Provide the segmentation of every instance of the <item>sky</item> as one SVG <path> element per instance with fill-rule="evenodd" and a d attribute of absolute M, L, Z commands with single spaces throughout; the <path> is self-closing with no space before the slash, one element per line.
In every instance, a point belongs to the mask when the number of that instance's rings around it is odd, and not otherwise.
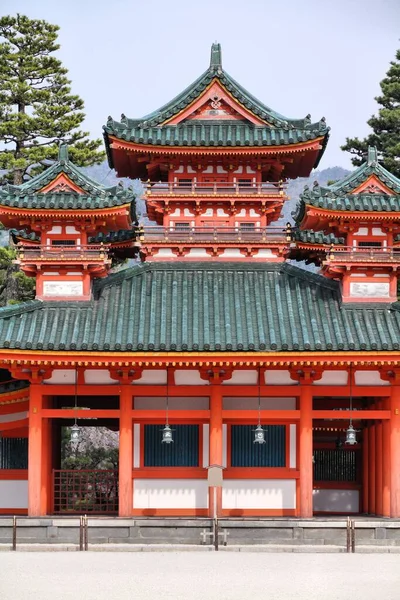
<path fill-rule="evenodd" d="M 319 168 L 338 166 L 351 168 L 350 155 L 339 150 L 346 137 L 363 137 L 371 131 L 366 122 L 379 108 L 374 98 L 380 93 L 379 83 L 383 78 L 400 45 L 400 0 L 203 0 L 199 2 L 175 0 L 34 0 L 0 0 L 0 15 L 20 13 L 59 25 L 60 58 L 69 72 L 73 92 L 84 99 L 86 116 L 85 127 L 92 137 L 100 137 L 109 114 L 118 120 L 122 112 L 132 118 L 139 118 L 153 111 L 174 97 L 206 70 L 209 64 L 211 43 L 221 42 L 223 68 L 244 87 L 269 107 L 290 118 L 300 118 L 310 113 L 315 122 L 324 115 L 331 130 L 331 138 Z"/>

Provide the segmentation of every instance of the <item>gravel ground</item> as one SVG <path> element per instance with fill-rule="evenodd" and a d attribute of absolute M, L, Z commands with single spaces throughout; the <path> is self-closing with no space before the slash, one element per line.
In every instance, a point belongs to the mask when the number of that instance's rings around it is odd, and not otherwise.
<path fill-rule="evenodd" d="M 400 572 L 398 555 L 299 554 L 182 552 L 132 553 L 1 553 L 0 560 L 0 600 L 9 600 L 154 600 L 243 600 L 261 598 L 272 600 L 376 600 L 400 600 Z"/>

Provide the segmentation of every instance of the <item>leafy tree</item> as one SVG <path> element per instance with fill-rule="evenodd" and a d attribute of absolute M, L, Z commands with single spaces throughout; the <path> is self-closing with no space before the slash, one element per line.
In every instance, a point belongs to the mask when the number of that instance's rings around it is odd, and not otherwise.
<path fill-rule="evenodd" d="M 396 59 L 390 63 L 390 67 L 385 77 L 380 84 L 382 94 L 375 98 L 380 106 L 377 116 L 372 116 L 368 121 L 368 125 L 372 128 L 373 132 L 364 139 L 352 138 L 346 138 L 346 144 L 342 146 L 342 150 L 350 152 L 353 156 L 352 161 L 353 165 L 358 166 L 364 162 L 368 146 L 376 146 L 380 155 L 383 166 L 396 176 L 400 178 L 400 49 L 396 53 Z"/>
<path fill-rule="evenodd" d="M 60 140 L 69 144 L 70 158 L 79 166 L 86 166 L 101 162 L 106 155 L 98 150 L 102 140 L 88 140 L 88 133 L 79 129 L 85 117 L 83 110 L 85 104 L 79 96 L 71 94 L 70 81 L 67 76 L 68 71 L 53 54 L 60 47 L 57 43 L 58 26 L 50 24 L 43 20 L 32 20 L 24 15 L 0 17 L 0 169 L 8 171 L 7 179 L 15 184 L 21 184 L 25 176 L 32 176 L 45 168 L 46 161 L 56 159 Z"/>
<path fill-rule="evenodd" d="M 35 295 L 35 279 L 25 276 L 19 269 L 18 265 L 13 263 L 16 257 L 16 251 L 9 247 L 0 247 L 0 306 L 11 304 L 15 304 L 33 299 Z"/>

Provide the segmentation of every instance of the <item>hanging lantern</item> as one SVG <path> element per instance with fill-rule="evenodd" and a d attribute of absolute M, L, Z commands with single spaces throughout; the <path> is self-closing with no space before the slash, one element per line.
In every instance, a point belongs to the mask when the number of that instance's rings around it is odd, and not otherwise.
<path fill-rule="evenodd" d="M 357 444 L 356 433 L 356 431 L 353 426 L 351 422 L 346 432 L 345 444 L 349 445 L 353 445 Z"/>
<path fill-rule="evenodd" d="M 80 438 L 80 429 L 76 422 L 75 423 L 71 428 L 71 432 L 70 439 L 71 444 L 76 447 L 79 442 Z"/>
<path fill-rule="evenodd" d="M 166 424 L 162 431 L 162 443 L 166 443 L 168 444 L 173 443 L 174 439 L 173 441 L 172 431 L 169 425 L 167 424 Z"/>
<path fill-rule="evenodd" d="M 255 434 L 253 443 L 263 444 L 266 443 L 265 438 L 265 431 L 262 427 L 261 424 L 258 424 L 255 430 L 254 429 Z"/>

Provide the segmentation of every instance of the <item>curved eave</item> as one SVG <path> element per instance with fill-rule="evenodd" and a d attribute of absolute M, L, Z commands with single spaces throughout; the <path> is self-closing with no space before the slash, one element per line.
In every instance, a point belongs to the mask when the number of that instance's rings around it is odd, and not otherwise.
<path fill-rule="evenodd" d="M 332 222 L 336 222 L 337 225 L 344 221 L 364 222 L 367 221 L 385 221 L 387 222 L 400 221 L 400 213 L 391 212 L 391 213 L 386 212 L 352 211 L 337 211 L 314 207 L 313 205 L 305 204 L 304 211 L 297 225 L 303 230 L 312 229 L 316 231 L 325 229 L 332 226 Z"/>
<path fill-rule="evenodd" d="M 223 153 L 227 155 L 250 154 L 258 155 L 299 153 L 305 150 L 314 151 L 320 151 L 323 147 L 324 140 L 327 134 L 305 142 L 282 145 L 278 145 L 264 146 L 260 145 L 248 146 L 223 146 L 219 145 L 209 146 L 178 146 L 170 145 L 166 146 L 158 145 L 140 144 L 140 143 L 124 141 L 113 135 L 107 135 L 111 143 L 110 150 L 123 150 L 129 152 L 163 155 L 187 155 L 191 154 L 196 155 L 200 154 L 205 155 L 214 155 Z"/>
<path fill-rule="evenodd" d="M 83 217 L 91 219 L 93 218 L 97 219 L 106 217 L 114 214 L 123 215 L 129 214 L 131 202 L 117 206 L 101 209 L 92 209 L 88 210 L 84 209 L 64 209 L 60 210 L 56 209 L 31 209 L 27 208 L 11 207 L 0 205 L 0 214 L 12 217 L 48 218 L 71 219 L 80 219 Z"/>

